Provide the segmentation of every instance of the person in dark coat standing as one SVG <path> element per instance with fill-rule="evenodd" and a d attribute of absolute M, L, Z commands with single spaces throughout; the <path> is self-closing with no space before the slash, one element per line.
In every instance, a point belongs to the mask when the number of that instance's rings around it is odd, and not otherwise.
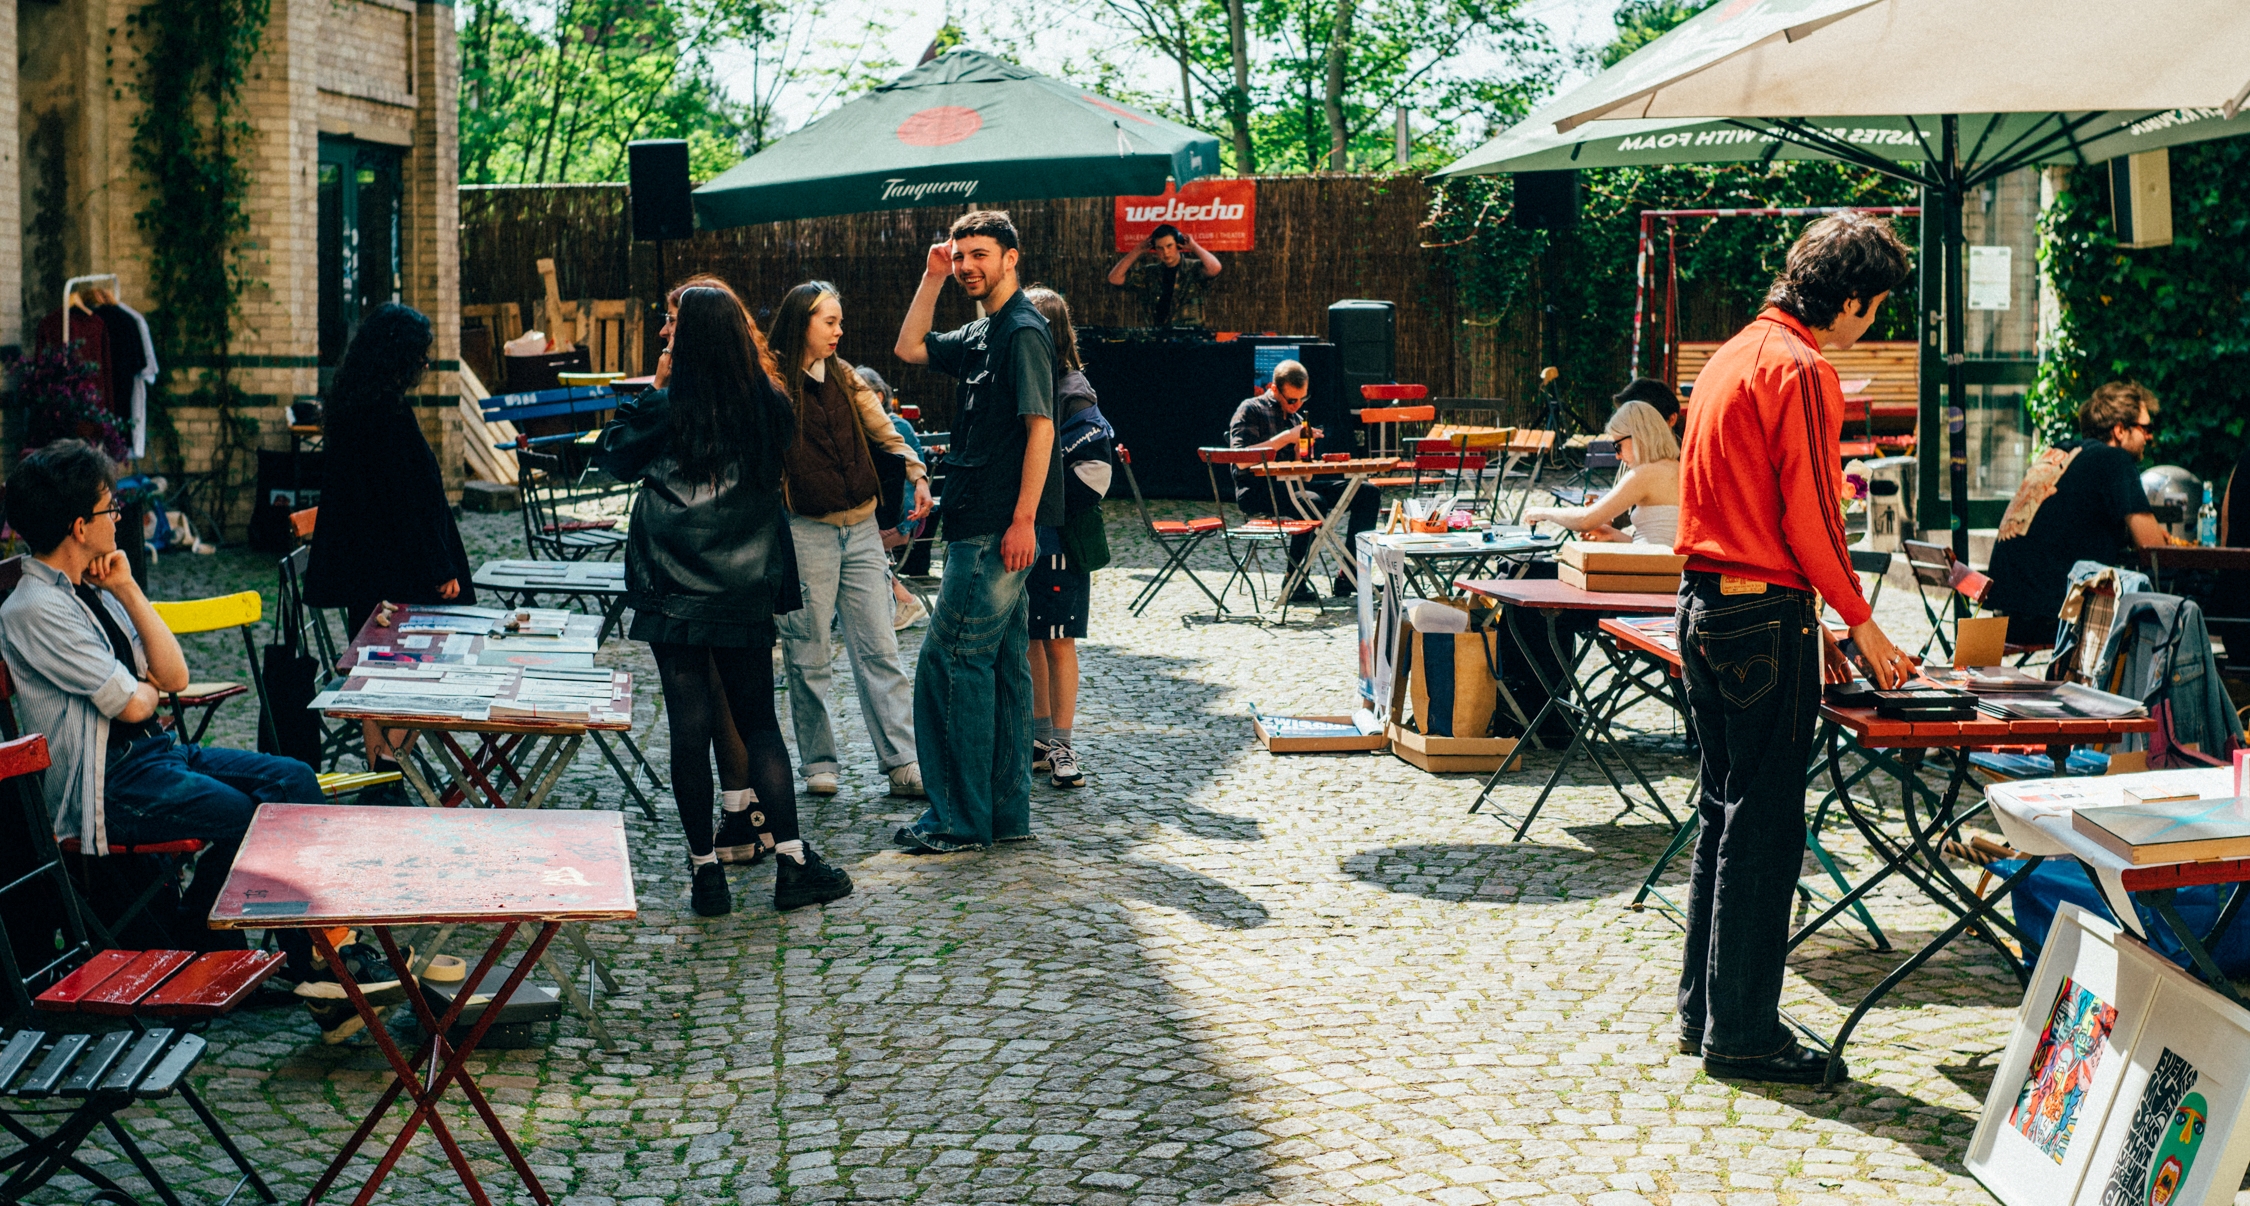
<path fill-rule="evenodd" d="M 314 607 L 342 607 L 355 635 L 381 603 L 474 602 L 470 569 L 437 461 L 407 395 L 428 369 L 433 336 L 430 320 L 409 306 L 385 304 L 368 316 L 350 342 L 325 401 L 323 488 L 304 586 L 306 603 Z M 367 752 L 371 770 L 396 770 L 392 743 L 374 725 L 367 725 Z"/>

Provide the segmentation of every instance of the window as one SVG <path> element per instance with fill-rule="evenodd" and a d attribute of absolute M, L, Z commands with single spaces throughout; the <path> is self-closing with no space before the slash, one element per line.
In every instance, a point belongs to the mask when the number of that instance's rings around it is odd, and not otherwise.
<path fill-rule="evenodd" d="M 401 152 L 397 149 L 324 136 L 320 141 L 318 168 L 318 228 L 319 348 L 323 390 L 363 317 L 377 306 L 400 300 L 401 212 Z"/>

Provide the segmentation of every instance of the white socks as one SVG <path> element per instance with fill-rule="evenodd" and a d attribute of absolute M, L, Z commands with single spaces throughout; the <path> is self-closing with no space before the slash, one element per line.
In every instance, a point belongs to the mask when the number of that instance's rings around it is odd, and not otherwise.
<path fill-rule="evenodd" d="M 691 868 L 698 868 L 708 865 L 715 865 L 718 861 L 718 856 L 715 850 L 700 854 L 690 853 Z"/>
<path fill-rule="evenodd" d="M 777 854 L 788 857 L 800 865 L 805 864 L 804 844 L 799 838 L 777 843 L 774 848 Z"/>
<path fill-rule="evenodd" d="M 722 810 L 729 813 L 741 812 L 757 801 L 754 789 L 746 789 L 725 790 L 721 791 Z"/>

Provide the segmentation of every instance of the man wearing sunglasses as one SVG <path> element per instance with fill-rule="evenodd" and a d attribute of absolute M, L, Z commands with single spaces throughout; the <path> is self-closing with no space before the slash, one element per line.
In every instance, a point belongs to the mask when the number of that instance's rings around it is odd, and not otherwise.
<path fill-rule="evenodd" d="M 203 924 L 259 802 L 321 802 L 322 792 L 311 768 L 293 759 L 242 751 L 181 745 L 158 721 L 162 697 L 191 681 L 181 648 L 132 577 L 119 543 L 114 467 L 103 453 L 81 440 L 59 440 L 22 460 L 5 479 L 7 523 L 34 551 L 22 561 L 22 579 L 0 606 L 0 650 L 16 688 L 14 706 L 22 730 L 46 735 L 51 761 L 42 786 L 58 839 L 77 838 L 91 855 L 130 845 L 196 839 L 207 843 L 171 928 L 174 943 L 195 948 L 240 941 L 239 934 L 213 932 Z M 292 978 L 306 978 L 310 952 L 300 931 L 279 931 L 302 949 L 290 949 Z"/>
<path fill-rule="evenodd" d="M 2041 644 L 2053 640 L 2072 565 L 2081 560 L 2133 567 L 2137 549 L 2167 543 L 2140 482 L 2139 462 L 2151 438 L 2159 402 L 2154 394 L 2135 382 L 2113 381 L 2095 390 L 2078 412 L 2082 439 L 2061 442 L 2034 460 L 2001 522 L 1989 572 L 1992 583 L 1981 601 L 1987 609 L 2009 617 L 2008 641 L 2019 644 Z"/>

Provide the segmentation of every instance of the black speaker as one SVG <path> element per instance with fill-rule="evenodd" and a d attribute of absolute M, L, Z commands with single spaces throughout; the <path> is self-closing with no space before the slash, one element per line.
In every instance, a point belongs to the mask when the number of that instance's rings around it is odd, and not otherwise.
<path fill-rule="evenodd" d="M 1575 224 L 1579 206 L 1578 178 L 1575 170 L 1517 172 L 1514 177 L 1515 202 L 1513 212 L 1513 223 L 1520 228 L 1546 230 L 1565 229 Z"/>
<path fill-rule="evenodd" d="M 1359 387 L 1368 384 L 1395 382 L 1396 307 L 1392 302 L 1349 298 L 1332 304 L 1328 310 L 1328 340 L 1336 346 L 1341 364 L 1343 407 L 1354 411 L 1362 405 Z"/>
<path fill-rule="evenodd" d="M 644 241 L 687 239 L 694 233 L 688 147 L 685 139 L 636 140 L 629 143 L 629 189 L 634 239 Z"/>

